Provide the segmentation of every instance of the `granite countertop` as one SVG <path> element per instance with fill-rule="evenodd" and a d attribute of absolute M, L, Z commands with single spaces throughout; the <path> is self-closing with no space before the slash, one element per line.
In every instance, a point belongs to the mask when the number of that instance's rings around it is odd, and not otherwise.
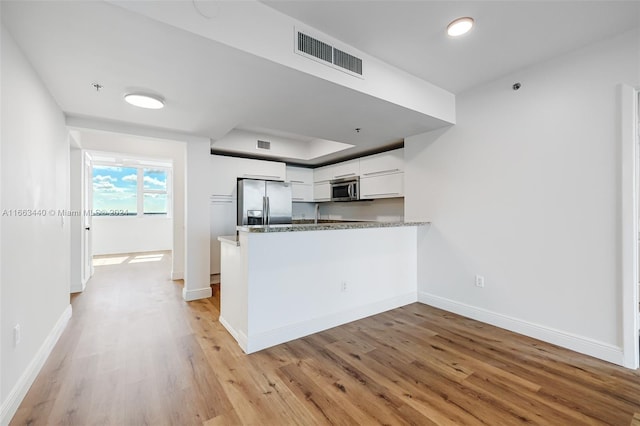
<path fill-rule="evenodd" d="M 430 222 L 403 222 L 345 222 L 323 223 L 314 224 L 314 223 L 271 225 L 266 226 L 262 225 L 238 226 L 237 230 L 241 232 L 258 233 L 283 232 L 310 231 L 333 230 L 363 229 L 368 228 L 379 228 L 429 225 Z"/>

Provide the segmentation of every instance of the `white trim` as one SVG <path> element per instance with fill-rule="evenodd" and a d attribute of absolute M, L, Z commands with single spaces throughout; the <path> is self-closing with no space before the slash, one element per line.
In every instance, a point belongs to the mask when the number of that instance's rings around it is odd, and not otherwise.
<path fill-rule="evenodd" d="M 622 329 L 623 365 L 628 368 L 636 369 L 639 365 L 638 304 L 638 202 L 638 194 L 637 181 L 638 171 L 637 130 L 638 115 L 636 111 L 638 92 L 631 86 L 621 84 L 617 86 L 620 105 L 621 170 L 621 269 L 621 283 Z"/>
<path fill-rule="evenodd" d="M 212 290 L 210 286 L 198 289 L 191 290 L 183 289 L 183 299 L 186 301 L 191 301 L 208 298 L 212 296 Z"/>
<path fill-rule="evenodd" d="M 86 281 L 74 285 L 73 283 L 70 287 L 70 293 L 77 293 L 82 292 L 85 290 L 86 286 Z"/>
<path fill-rule="evenodd" d="M 417 292 L 411 292 L 388 299 L 316 318 L 300 322 L 264 332 L 250 335 L 247 340 L 245 352 L 248 354 L 273 346 L 341 325 L 370 316 L 413 303 L 417 301 Z"/>
<path fill-rule="evenodd" d="M 423 292 L 419 292 L 418 297 L 419 302 L 470 318 L 517 333 L 531 337 L 607 361 L 623 366 L 623 353 L 622 348 L 588 338 L 519 319 L 438 296 Z"/>
<path fill-rule="evenodd" d="M 248 340 L 246 334 L 234 328 L 220 315 L 219 321 L 224 327 L 234 338 L 245 353 L 247 352 L 247 344 Z"/>
<path fill-rule="evenodd" d="M 63 312 L 31 361 L 0 407 L 0 425 L 8 425 L 26 394 L 33 383 L 60 337 L 72 315 L 72 307 L 70 303 Z"/>
<path fill-rule="evenodd" d="M 182 271 L 172 271 L 171 274 L 171 280 L 180 280 L 184 279 L 184 272 Z"/>

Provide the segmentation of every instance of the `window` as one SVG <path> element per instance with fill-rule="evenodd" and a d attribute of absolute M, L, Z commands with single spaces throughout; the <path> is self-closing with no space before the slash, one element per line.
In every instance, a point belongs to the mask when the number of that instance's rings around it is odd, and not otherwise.
<path fill-rule="evenodd" d="M 170 189 L 171 167 L 166 167 L 134 165 L 119 166 L 104 164 L 93 164 L 93 215 L 100 216 L 125 216 L 170 215 Z"/>
<path fill-rule="evenodd" d="M 145 169 L 143 171 L 143 211 L 145 215 L 150 214 L 168 214 L 167 201 L 167 170 Z"/>
<path fill-rule="evenodd" d="M 98 216 L 105 215 L 137 215 L 137 169 L 132 167 L 123 167 L 100 165 L 93 165 L 93 214 Z"/>

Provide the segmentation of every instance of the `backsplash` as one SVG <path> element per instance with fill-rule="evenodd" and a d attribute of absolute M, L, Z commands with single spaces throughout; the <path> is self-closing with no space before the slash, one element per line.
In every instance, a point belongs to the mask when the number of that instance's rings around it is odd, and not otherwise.
<path fill-rule="evenodd" d="M 404 198 L 390 198 L 367 201 L 347 202 L 329 202 L 319 203 L 320 207 L 320 219 L 327 220 L 345 220 L 368 221 L 380 221 L 385 222 L 400 221 L 404 220 Z M 293 219 L 299 220 L 304 219 L 313 219 L 315 216 L 315 203 L 293 203 L 293 208 L 292 213 Z"/>

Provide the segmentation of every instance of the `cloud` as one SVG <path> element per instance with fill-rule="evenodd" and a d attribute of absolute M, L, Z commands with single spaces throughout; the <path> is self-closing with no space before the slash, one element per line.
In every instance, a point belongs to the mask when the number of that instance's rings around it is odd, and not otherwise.
<path fill-rule="evenodd" d="M 115 186 L 111 181 L 107 180 L 102 180 L 104 181 L 94 182 L 93 187 L 94 191 L 99 192 L 118 193 L 126 191 L 126 188 L 123 188 Z"/>
<path fill-rule="evenodd" d="M 156 178 L 149 176 L 144 176 L 143 181 L 148 184 L 161 187 L 166 189 L 166 181 L 162 181 Z"/>
<path fill-rule="evenodd" d="M 93 177 L 94 182 L 106 182 L 104 181 L 112 182 L 116 182 L 117 180 L 117 178 L 109 175 L 97 175 Z"/>
<path fill-rule="evenodd" d="M 137 181 L 137 174 L 131 174 L 129 175 L 124 176 L 120 179 L 122 179 L 122 181 L 126 181 L 135 182 Z"/>

